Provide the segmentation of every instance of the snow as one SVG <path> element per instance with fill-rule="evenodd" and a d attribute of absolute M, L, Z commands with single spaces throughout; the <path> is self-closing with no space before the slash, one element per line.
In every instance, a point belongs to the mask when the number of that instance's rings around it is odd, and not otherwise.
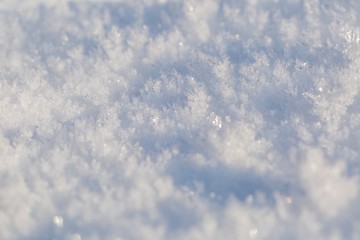
<path fill-rule="evenodd" d="M 360 14 L 360 2 L 356 0 L 160 0 L 72 1 L 36 1 L 2 0 L 0 7 L 0 239 L 134 240 L 147 239 L 257 239 L 262 240 L 279 239 L 360 240 Z"/>

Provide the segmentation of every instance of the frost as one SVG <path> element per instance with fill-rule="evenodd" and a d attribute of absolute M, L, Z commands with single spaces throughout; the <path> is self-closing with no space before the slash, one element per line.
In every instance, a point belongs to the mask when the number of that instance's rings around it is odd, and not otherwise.
<path fill-rule="evenodd" d="M 357 185 L 358 179 L 344 176 L 344 166 L 342 162 L 340 162 L 334 165 L 327 164 L 324 158 L 321 150 L 311 149 L 308 153 L 306 161 L 301 168 L 301 176 L 309 195 L 309 196 L 319 211 L 323 212 L 325 216 L 335 217 L 355 199 L 358 189 Z"/>
<path fill-rule="evenodd" d="M 53 218 L 53 222 L 57 227 L 62 228 L 64 223 L 63 220 L 64 219 L 60 216 L 56 216 Z"/>
<path fill-rule="evenodd" d="M 355 0 L 273 0 L 197 0 L 41 1 L 1 0 L 0 5 L 0 178 L 0 239 L 135 239 L 285 239 L 360 239 L 360 188 L 360 106 L 360 58 L 359 3 Z"/>
<path fill-rule="evenodd" d="M 359 31 L 355 31 L 351 30 L 342 35 L 347 42 L 350 43 L 359 43 L 360 41 L 360 33 Z"/>
<path fill-rule="evenodd" d="M 218 128 L 222 128 L 222 118 L 214 113 L 212 112 L 210 115 L 211 122 L 213 125 L 214 126 Z"/>
<path fill-rule="evenodd" d="M 76 233 L 77 234 L 74 234 L 70 235 L 68 239 L 71 240 L 81 240 L 82 239 L 80 235 Z"/>
<path fill-rule="evenodd" d="M 256 238 L 257 234 L 258 234 L 258 230 L 256 228 L 252 228 L 249 233 L 250 238 L 253 238 L 251 239 Z"/>

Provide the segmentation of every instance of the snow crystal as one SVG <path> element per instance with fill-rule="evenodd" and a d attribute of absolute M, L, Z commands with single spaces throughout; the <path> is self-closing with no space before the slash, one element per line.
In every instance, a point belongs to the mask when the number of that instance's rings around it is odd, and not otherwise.
<path fill-rule="evenodd" d="M 121 239 L 125 240 L 148 239 L 320 239 L 360 239 L 360 32 L 359 21 L 360 5 L 358 0 L 242 0 L 161 0 L 35 1 L 1 0 L 0 9 L 0 239 L 66 239 L 70 240 L 93 239 Z"/>
<path fill-rule="evenodd" d="M 258 231 L 256 228 L 252 228 L 249 233 L 251 239 L 252 237 L 252 239 L 255 238 L 256 238 Z"/>
<path fill-rule="evenodd" d="M 63 218 L 60 216 L 55 216 L 53 219 L 53 223 L 58 227 L 60 228 L 63 227 Z"/>

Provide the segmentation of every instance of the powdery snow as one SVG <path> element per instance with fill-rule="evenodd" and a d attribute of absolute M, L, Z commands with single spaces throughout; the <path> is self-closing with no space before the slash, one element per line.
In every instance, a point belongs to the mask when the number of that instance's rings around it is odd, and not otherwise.
<path fill-rule="evenodd" d="M 0 156 L 0 239 L 72 240 L 111 239 L 116 240 L 170 239 L 211 240 L 227 239 L 292 240 L 313 239 L 322 240 L 360 240 L 360 2 L 355 0 L 151 0 L 87 1 L 28 1 L 2 0 L 0 4 Z"/>

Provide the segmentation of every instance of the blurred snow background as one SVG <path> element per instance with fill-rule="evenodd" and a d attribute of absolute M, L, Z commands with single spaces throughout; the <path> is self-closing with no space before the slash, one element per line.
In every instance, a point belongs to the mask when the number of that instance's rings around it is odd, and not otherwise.
<path fill-rule="evenodd" d="M 135 240 L 140 239 L 244 239 L 321 240 L 360 239 L 360 90 L 360 2 L 355 0 L 167 0 L 79 1 L 5 1 L 0 3 L 0 239 L 66 239 L 70 240 L 91 239 Z"/>

